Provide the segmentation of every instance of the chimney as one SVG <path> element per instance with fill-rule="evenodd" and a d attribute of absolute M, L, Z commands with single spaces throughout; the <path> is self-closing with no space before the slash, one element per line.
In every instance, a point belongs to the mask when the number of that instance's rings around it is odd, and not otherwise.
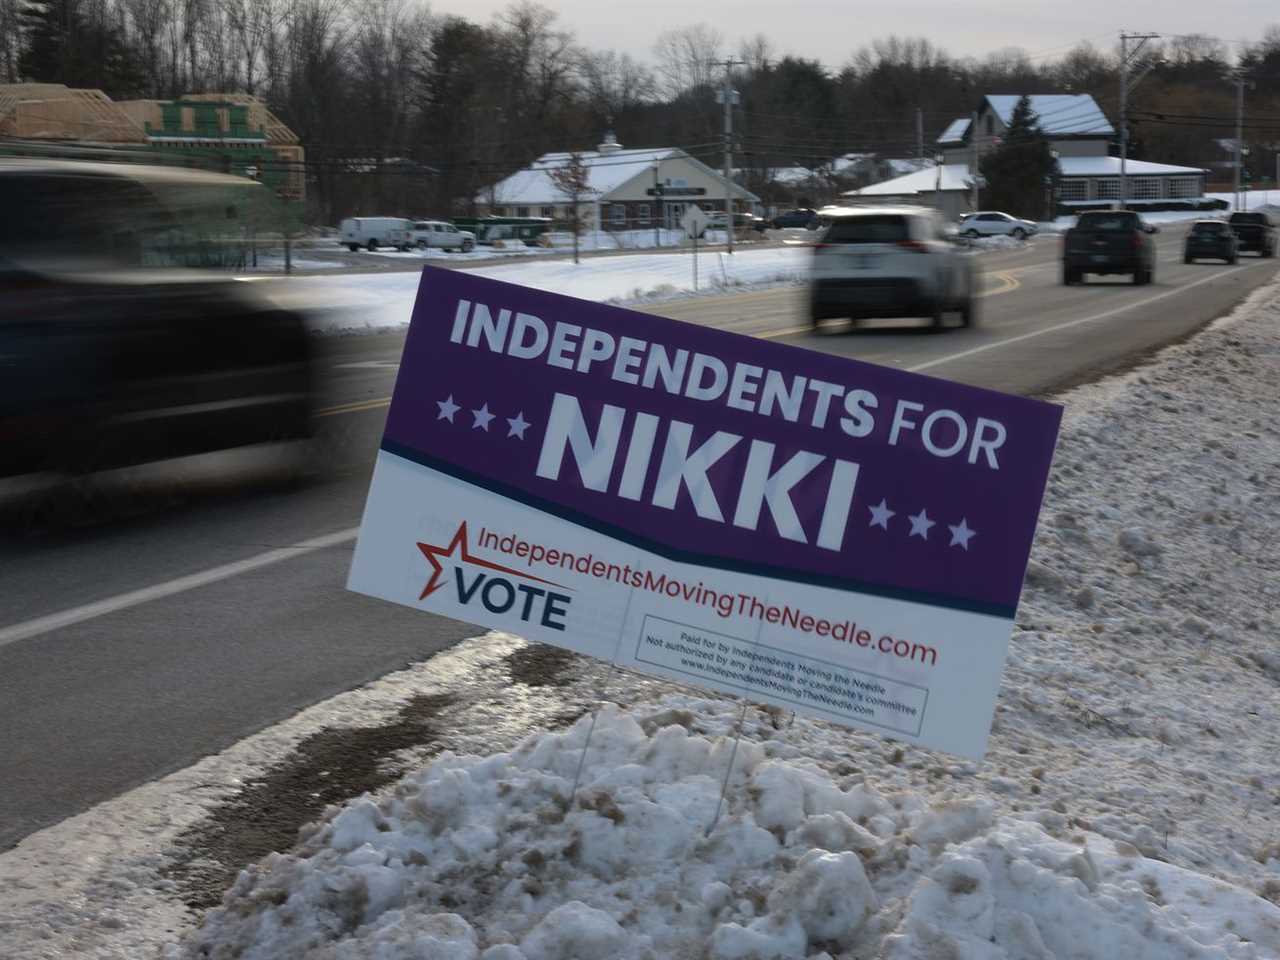
<path fill-rule="evenodd" d="M 612 130 L 608 130 L 605 134 L 602 142 L 596 146 L 598 151 L 601 155 L 608 155 L 616 153 L 623 149 L 621 145 L 617 141 L 615 134 Z"/>

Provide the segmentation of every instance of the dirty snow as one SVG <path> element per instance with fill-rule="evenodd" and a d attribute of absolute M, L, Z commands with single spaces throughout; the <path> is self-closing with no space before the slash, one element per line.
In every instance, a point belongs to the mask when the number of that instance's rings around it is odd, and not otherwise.
<path fill-rule="evenodd" d="M 282 956 L 316 943 L 319 956 L 407 958 L 432 941 L 440 956 L 528 958 L 706 956 L 718 959 L 888 956 L 892 960 L 1052 958 L 1259 958 L 1280 956 L 1280 846 L 1274 833 L 1280 801 L 1280 670 L 1275 655 L 1280 516 L 1280 430 L 1270 417 L 1280 356 L 1274 285 L 1253 298 L 1247 317 L 1208 332 L 1132 377 L 1073 392 L 999 702 L 990 755 L 981 766 L 768 710 L 751 710 L 729 781 L 725 811 L 710 833 L 737 713 L 732 702 L 677 693 L 640 697 L 623 686 L 599 715 L 576 796 L 570 792 L 591 719 L 562 732 L 533 734 L 512 750 L 479 757 L 445 753 L 382 796 L 358 799 L 306 831 L 297 850 L 269 857 L 244 871 L 224 902 L 172 955 Z"/>
<path fill-rule="evenodd" d="M 465 269 L 467 273 L 598 302 L 633 304 L 688 295 L 693 292 L 693 253 L 688 251 L 668 254 L 655 253 L 592 258 L 576 264 L 566 259 L 508 263 Z M 312 311 L 312 328 L 323 333 L 371 331 L 408 326 L 421 275 L 412 271 L 303 277 L 292 281 L 294 296 L 303 295 L 318 308 Z M 807 277 L 811 251 L 800 246 L 742 250 L 730 256 L 720 253 L 698 253 L 699 290 L 705 294 L 799 283 Z"/>
<path fill-rule="evenodd" d="M 1280 604 L 1280 442 L 1274 387 L 1280 368 L 1280 285 L 1257 291 L 1235 316 L 1131 375 L 1071 392 L 985 761 L 981 765 L 767 709 L 758 709 L 582 661 L 554 688 L 512 683 L 500 661 L 520 640 L 492 635 L 319 706 L 226 752 L 40 833 L 0 857 L 0 956 L 146 957 L 168 941 L 167 956 L 351 958 L 766 958 L 930 960 L 1149 960 L 1280 957 L 1280 658 L 1275 654 Z M 302 831 L 299 845 L 250 865 L 199 928 L 162 875 L 180 829 L 319 725 L 356 725 L 385 715 L 412 693 L 444 689 L 460 693 L 458 712 L 441 719 L 447 752 L 420 759 L 400 784 L 378 796 L 355 799 Z M 590 717 L 562 729 L 559 719 L 594 702 L 600 691 L 613 705 L 601 710 L 576 796 L 569 796 Z M 720 820 L 708 835 L 740 715 L 743 735 Z"/>

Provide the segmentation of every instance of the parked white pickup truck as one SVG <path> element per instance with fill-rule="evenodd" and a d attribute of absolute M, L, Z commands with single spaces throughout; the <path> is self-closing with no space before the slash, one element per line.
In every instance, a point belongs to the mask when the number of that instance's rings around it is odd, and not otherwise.
<path fill-rule="evenodd" d="M 344 219 L 340 225 L 340 236 L 339 243 L 346 246 L 354 253 L 362 246 L 373 252 L 381 247 L 404 250 L 408 250 L 411 245 L 410 229 L 411 223 L 407 219 L 390 217 L 363 217 Z"/>
<path fill-rule="evenodd" d="M 425 249 L 430 247 L 469 252 L 475 247 L 476 239 L 474 232 L 460 230 L 452 224 L 440 220 L 413 221 L 410 233 L 410 241 L 420 248 Z"/>

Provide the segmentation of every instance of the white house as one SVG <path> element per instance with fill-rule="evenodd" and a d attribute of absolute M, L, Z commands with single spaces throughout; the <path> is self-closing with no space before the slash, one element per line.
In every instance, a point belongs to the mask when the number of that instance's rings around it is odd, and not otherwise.
<path fill-rule="evenodd" d="M 972 182 L 969 165 L 965 163 L 949 163 L 938 166 L 927 167 L 908 174 L 858 189 L 845 192 L 842 196 L 857 201 L 896 204 L 918 204 L 937 208 L 947 219 L 957 219 L 971 208 L 969 201 Z"/>
<path fill-rule="evenodd" d="M 1120 193 L 1120 159 L 1108 154 L 1118 133 L 1090 95 L 1048 94 L 1029 96 L 1031 108 L 1057 159 L 1058 172 L 1054 183 L 1058 205 L 1065 207 L 1096 205 L 1118 200 Z M 895 202 L 916 202 L 938 207 L 952 219 L 972 209 L 973 185 L 983 154 L 997 147 L 1006 133 L 1019 95 L 987 95 L 972 117 L 957 118 L 945 128 L 935 144 L 943 165 L 844 194 L 851 198 L 871 198 Z M 1128 159 L 1126 163 L 1127 198 L 1137 205 L 1202 199 L 1206 174 L 1203 169 Z M 937 170 L 942 169 L 940 193 Z"/>
<path fill-rule="evenodd" d="M 610 132 L 594 151 L 578 153 L 587 171 L 588 192 L 579 205 L 579 218 L 588 228 L 635 229 L 663 226 L 676 229 L 690 204 L 709 210 L 725 210 L 727 192 L 737 212 L 754 212 L 760 203 L 758 197 L 679 148 L 624 149 Z M 570 162 L 571 152 L 545 153 L 528 167 L 494 184 L 477 199 L 487 212 L 497 216 L 538 216 L 570 220 L 571 202 L 552 177 L 552 171 Z"/>
<path fill-rule="evenodd" d="M 1029 96 L 1030 105 L 1040 128 L 1060 157 L 1075 156 L 1108 156 L 1110 144 L 1118 135 L 1091 95 L 1084 94 L 1044 94 Z M 977 126 L 972 130 L 973 118 L 964 117 L 953 120 L 935 143 L 947 163 L 973 163 L 975 152 L 979 157 L 999 144 L 1008 128 L 1020 95 L 986 95 L 975 113 Z"/>

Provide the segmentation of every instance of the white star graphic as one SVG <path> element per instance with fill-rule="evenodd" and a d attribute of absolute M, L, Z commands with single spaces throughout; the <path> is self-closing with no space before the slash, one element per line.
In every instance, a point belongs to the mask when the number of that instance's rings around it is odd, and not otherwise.
<path fill-rule="evenodd" d="M 452 395 L 450 394 L 445 401 L 436 401 L 440 411 L 437 419 L 446 419 L 452 424 L 454 415 L 461 407 L 454 402 Z"/>
<path fill-rule="evenodd" d="M 881 503 L 876 506 L 872 506 L 868 508 L 871 514 L 870 526 L 879 526 L 887 531 L 889 519 L 897 513 L 891 510 L 887 506 L 887 500 L 883 497 Z"/>
<path fill-rule="evenodd" d="M 516 418 L 506 418 L 509 425 L 509 429 L 508 438 L 512 437 L 516 437 L 523 440 L 525 431 L 531 424 L 524 420 L 522 411 L 518 413 Z"/>
<path fill-rule="evenodd" d="M 936 522 L 928 518 L 925 508 L 922 508 L 918 515 L 909 515 L 909 519 L 911 524 L 911 530 L 909 536 L 919 536 L 924 539 L 927 539 L 929 530 Z"/>
<path fill-rule="evenodd" d="M 494 415 L 490 413 L 486 402 L 482 407 L 471 411 L 474 418 L 473 429 L 480 429 L 487 432 L 490 421 L 494 419 Z"/>
<path fill-rule="evenodd" d="M 959 545 L 967 552 L 969 541 L 977 532 L 968 528 L 966 518 L 963 518 L 958 525 L 949 525 L 952 536 L 949 546 Z"/>

